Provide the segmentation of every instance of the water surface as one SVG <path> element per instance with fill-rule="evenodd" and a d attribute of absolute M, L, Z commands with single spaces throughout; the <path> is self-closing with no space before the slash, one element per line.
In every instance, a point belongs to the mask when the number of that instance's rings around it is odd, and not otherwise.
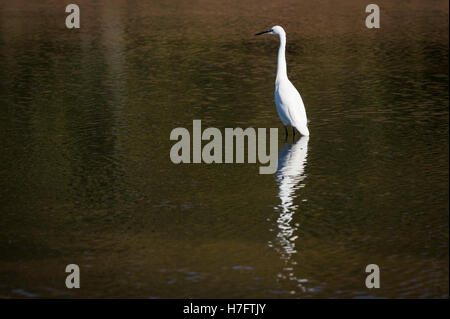
<path fill-rule="evenodd" d="M 77 1 L 81 9 L 81 29 L 65 29 L 64 1 L 18 1 L 0 3 L 0 286 L 1 298 L 89 297 L 191 298 L 448 298 L 448 166 L 448 1 L 377 1 L 381 8 L 381 29 L 371 31 L 364 26 L 365 5 L 358 1 L 229 1 L 225 2 L 195 1 Z M 259 164 L 173 164 L 170 160 L 170 131 L 178 126 L 192 129 L 192 119 L 201 119 L 203 127 L 279 127 L 278 171 L 273 175 L 259 175 Z M 273 97 L 278 42 L 275 37 L 252 36 L 278 23 L 287 30 L 287 60 L 289 77 L 302 94 L 310 122 L 311 137 L 284 141 L 284 130 L 276 114 Z M 72 262 L 81 267 L 81 289 L 65 289 L 65 267 Z M 381 267 L 381 289 L 365 288 L 365 266 L 374 263 Z"/>

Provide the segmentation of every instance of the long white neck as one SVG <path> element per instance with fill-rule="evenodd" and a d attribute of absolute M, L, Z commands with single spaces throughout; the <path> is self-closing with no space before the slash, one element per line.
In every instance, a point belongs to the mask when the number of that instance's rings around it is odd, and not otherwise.
<path fill-rule="evenodd" d="M 277 67 L 276 83 L 277 82 L 278 82 L 282 79 L 287 79 L 287 70 L 285 54 L 286 38 L 286 37 L 285 33 L 283 33 L 279 35 L 280 44 L 278 52 Z"/>

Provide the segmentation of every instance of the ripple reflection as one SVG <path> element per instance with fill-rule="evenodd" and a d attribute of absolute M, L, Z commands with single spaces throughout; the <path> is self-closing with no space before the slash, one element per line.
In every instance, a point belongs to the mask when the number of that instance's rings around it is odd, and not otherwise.
<path fill-rule="evenodd" d="M 295 271 L 296 266 L 296 262 L 292 257 L 297 253 L 295 241 L 298 237 L 299 224 L 293 223 L 293 215 L 300 207 L 293 202 L 296 196 L 295 191 L 305 186 L 304 181 L 307 175 L 304 173 L 306 162 L 309 137 L 303 136 L 296 143 L 292 144 L 285 143 L 279 152 L 278 161 L 278 167 L 276 175 L 276 180 L 279 186 L 278 196 L 280 199 L 280 204 L 275 209 L 279 214 L 277 221 L 277 233 L 274 245 L 269 241 L 269 246 L 273 247 L 280 255 L 280 259 L 284 262 L 284 266 L 281 272 L 277 274 L 278 280 L 287 280 L 296 282 L 296 286 L 304 292 L 308 290 L 302 285 L 309 280 L 298 278 Z M 295 289 L 289 292 L 295 294 Z"/>

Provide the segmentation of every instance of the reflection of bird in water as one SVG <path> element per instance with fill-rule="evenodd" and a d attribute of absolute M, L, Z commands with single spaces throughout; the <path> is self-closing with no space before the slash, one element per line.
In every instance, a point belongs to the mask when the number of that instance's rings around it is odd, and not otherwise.
<path fill-rule="evenodd" d="M 301 284 L 307 280 L 298 278 L 294 274 L 294 270 L 296 262 L 291 260 L 292 256 L 297 253 L 295 246 L 295 241 L 298 236 L 296 233 L 299 226 L 298 224 L 291 225 L 294 213 L 298 210 L 298 205 L 294 205 L 295 191 L 298 189 L 304 187 L 303 181 L 306 177 L 304 170 L 306 161 L 309 136 L 303 136 L 294 144 L 289 144 L 285 143 L 279 153 L 278 162 L 278 168 L 276 176 L 277 183 L 279 184 L 279 191 L 278 195 L 281 202 L 277 209 L 279 216 L 277 220 L 278 233 L 277 233 L 275 249 L 280 253 L 281 257 L 285 264 L 283 272 L 278 275 L 279 278 L 292 280 L 297 282 L 297 286 L 304 290 L 306 289 Z M 273 244 L 269 243 L 270 247 Z"/>

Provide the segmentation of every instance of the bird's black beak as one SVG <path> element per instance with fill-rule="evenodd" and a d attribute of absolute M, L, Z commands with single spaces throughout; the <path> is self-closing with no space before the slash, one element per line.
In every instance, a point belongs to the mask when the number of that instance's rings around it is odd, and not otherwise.
<path fill-rule="evenodd" d="M 261 35 L 267 33 L 271 32 L 273 30 L 269 30 L 265 31 L 255 34 L 255 36 Z"/>

